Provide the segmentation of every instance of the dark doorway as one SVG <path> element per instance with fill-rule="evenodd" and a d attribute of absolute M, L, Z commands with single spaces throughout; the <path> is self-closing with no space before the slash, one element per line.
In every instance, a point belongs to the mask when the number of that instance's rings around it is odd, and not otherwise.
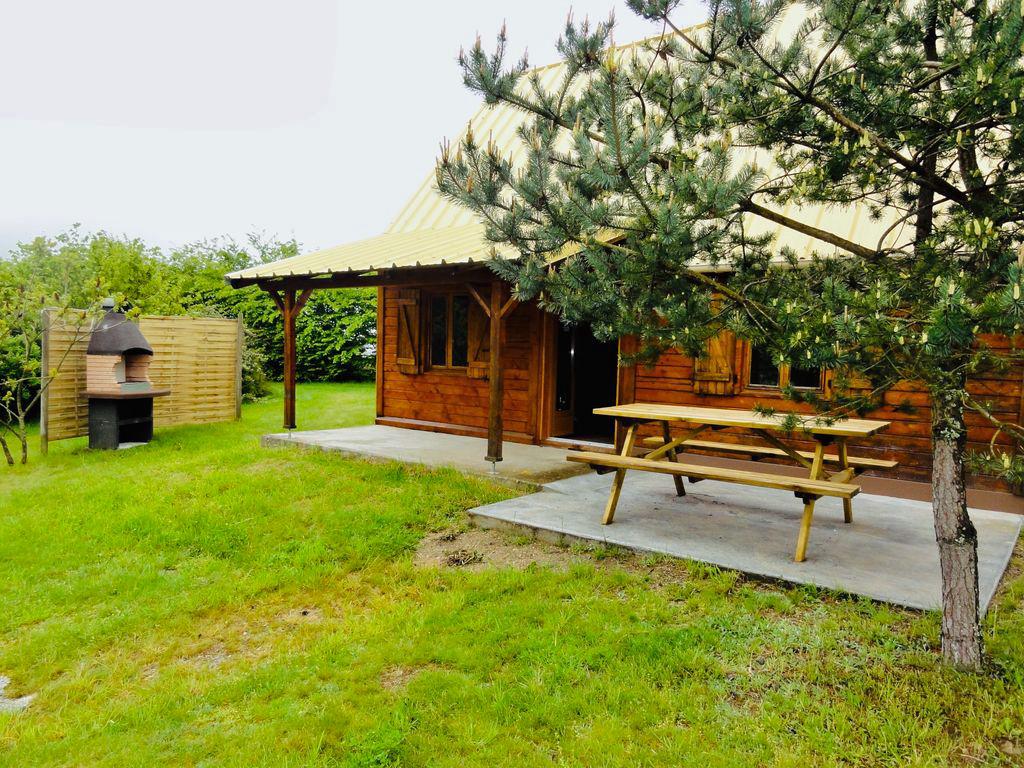
<path fill-rule="evenodd" d="M 557 357 L 554 406 L 556 418 L 552 422 L 561 425 L 559 437 L 606 443 L 614 442 L 614 422 L 611 418 L 593 415 L 594 408 L 614 405 L 616 400 L 618 355 L 616 342 L 603 342 L 596 339 L 588 326 L 565 327 L 559 324 L 556 343 Z"/>

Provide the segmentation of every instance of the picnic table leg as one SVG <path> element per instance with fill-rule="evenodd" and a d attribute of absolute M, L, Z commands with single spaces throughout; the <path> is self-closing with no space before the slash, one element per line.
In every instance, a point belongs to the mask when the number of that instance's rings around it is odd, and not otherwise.
<path fill-rule="evenodd" d="M 617 469 L 615 473 L 610 494 L 601 524 L 607 525 L 612 523 L 616 507 L 619 500 L 626 469 Z M 634 445 L 638 426 L 637 422 L 631 422 L 627 429 L 620 455 L 627 457 L 631 455 Z"/>
<path fill-rule="evenodd" d="M 803 496 L 804 503 L 802 519 L 794 558 L 796 562 L 803 562 L 805 559 L 815 503 L 818 497 L 810 495 Z M 821 479 L 823 475 L 823 461 L 825 442 L 819 439 L 816 444 L 814 456 L 810 471 L 810 479 Z"/>
<path fill-rule="evenodd" d="M 836 442 L 840 468 L 841 472 L 849 469 L 849 461 L 847 443 L 845 439 L 840 439 Z M 853 518 L 852 507 L 852 499 L 844 497 L 843 502 L 844 522 L 848 524 L 852 522 Z"/>
<path fill-rule="evenodd" d="M 673 475 L 677 496 L 681 497 L 686 495 L 682 477 L 678 475 Z M 672 439 L 669 424 L 666 420 L 662 424 L 664 441 L 668 444 Z M 667 452 L 666 457 L 670 462 L 678 462 L 676 449 L 672 448 Z"/>

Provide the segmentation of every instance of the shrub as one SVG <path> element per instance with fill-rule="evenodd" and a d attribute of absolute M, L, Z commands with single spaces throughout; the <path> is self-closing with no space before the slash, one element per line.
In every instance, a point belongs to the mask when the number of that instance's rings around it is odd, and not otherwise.
<path fill-rule="evenodd" d="M 249 341 L 250 333 L 246 330 L 242 359 L 242 396 L 243 402 L 256 402 L 267 396 L 270 392 L 269 381 L 265 369 L 266 358 L 259 349 L 251 345 Z"/>

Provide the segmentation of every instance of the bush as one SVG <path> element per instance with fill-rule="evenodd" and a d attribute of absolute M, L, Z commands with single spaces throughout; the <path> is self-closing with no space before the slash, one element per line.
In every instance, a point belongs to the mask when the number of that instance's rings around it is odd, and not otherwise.
<path fill-rule="evenodd" d="M 249 342 L 250 333 L 246 330 L 242 359 L 242 396 L 243 402 L 256 402 L 267 396 L 270 391 L 269 381 L 265 369 L 266 359 L 260 350 L 252 346 Z"/>
<path fill-rule="evenodd" d="M 280 315 L 269 295 L 255 287 L 234 290 L 223 279 L 228 272 L 298 254 L 299 244 L 251 234 L 243 244 L 230 239 L 200 241 L 165 253 L 136 239 L 114 237 L 102 232 L 84 234 L 76 227 L 53 238 L 39 237 L 14 249 L 6 258 L 0 256 L 0 288 L 23 286 L 35 294 L 53 296 L 54 302 L 79 307 L 94 305 L 104 296 L 113 296 L 123 308 L 154 314 L 184 314 L 243 318 L 246 334 L 243 361 L 243 395 L 251 400 L 266 394 L 266 380 L 282 378 L 283 332 Z M 374 289 L 345 289 L 315 292 L 297 320 L 297 378 L 301 381 L 337 381 L 373 378 L 375 366 L 376 296 Z M 0 342 L 0 380 L 9 377 L 10 370 L 20 369 L 22 350 L 9 346 Z"/>
<path fill-rule="evenodd" d="M 344 289 L 314 293 L 297 320 L 297 377 L 299 381 L 336 381 L 373 379 L 376 368 L 376 289 Z"/>

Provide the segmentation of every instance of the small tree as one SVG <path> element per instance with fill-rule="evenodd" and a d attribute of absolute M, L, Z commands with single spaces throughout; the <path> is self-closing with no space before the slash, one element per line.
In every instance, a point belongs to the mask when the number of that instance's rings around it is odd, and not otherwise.
<path fill-rule="evenodd" d="M 23 285 L 17 285 L 0 275 L 0 354 L 0 450 L 9 466 L 14 466 L 16 462 L 11 443 L 18 445 L 18 460 L 22 465 L 28 462 L 29 421 L 35 413 L 45 390 L 60 372 L 63 362 L 77 342 L 90 332 L 88 324 L 75 323 L 81 330 L 72 336 L 65 347 L 53 351 L 57 364 L 51 369 L 45 371 L 39 355 L 43 330 L 41 312 L 57 298 L 31 291 Z M 51 308 L 52 316 L 60 318 L 68 308 Z"/>
<path fill-rule="evenodd" d="M 699 356 L 709 338 L 726 328 L 770 348 L 777 361 L 837 370 L 839 395 L 816 404 L 825 418 L 871 409 L 897 380 L 920 380 L 931 394 L 933 512 L 943 581 L 942 649 L 948 661 L 974 669 L 982 662 L 977 573 L 977 535 L 965 508 L 965 409 L 988 417 L 997 432 L 1021 437 L 1020 426 L 1003 422 L 966 388 L 968 375 L 1017 361 L 1016 352 L 988 344 L 987 334 L 1016 335 L 1024 321 L 1022 236 L 1024 132 L 1017 113 L 1023 85 L 1021 3 L 941 0 L 896 3 L 859 0 L 709 0 L 707 25 L 697 30 L 679 29 L 672 19 L 678 0 L 629 0 L 631 9 L 658 24 L 659 35 L 625 53 L 609 47 L 612 24 L 568 24 L 557 46 L 566 63 L 564 77 L 552 91 L 526 72 L 526 61 L 506 66 L 504 29 L 492 56 L 478 43 L 460 57 L 466 85 L 492 103 L 508 103 L 532 116 L 520 133 L 529 157 L 518 169 L 495 145 L 469 133 L 456 149 L 443 148 L 436 179 L 441 192 L 479 213 L 491 241 L 515 245 L 523 258 L 492 264 L 523 299 L 535 297 L 570 322 L 589 321 L 598 336 L 636 335 L 643 340 L 642 356 L 654 356 L 671 346 Z M 780 212 L 787 205 L 864 206 L 889 225 L 885 237 L 867 244 Z M 807 264 L 750 229 L 760 219 L 817 239 L 824 250 Z M 997 466 L 1019 474 L 1019 460 L 993 447 Z M 551 259 L 568 246 L 575 253 L 553 269 Z M 787 36 L 778 29 L 798 14 Z"/>

